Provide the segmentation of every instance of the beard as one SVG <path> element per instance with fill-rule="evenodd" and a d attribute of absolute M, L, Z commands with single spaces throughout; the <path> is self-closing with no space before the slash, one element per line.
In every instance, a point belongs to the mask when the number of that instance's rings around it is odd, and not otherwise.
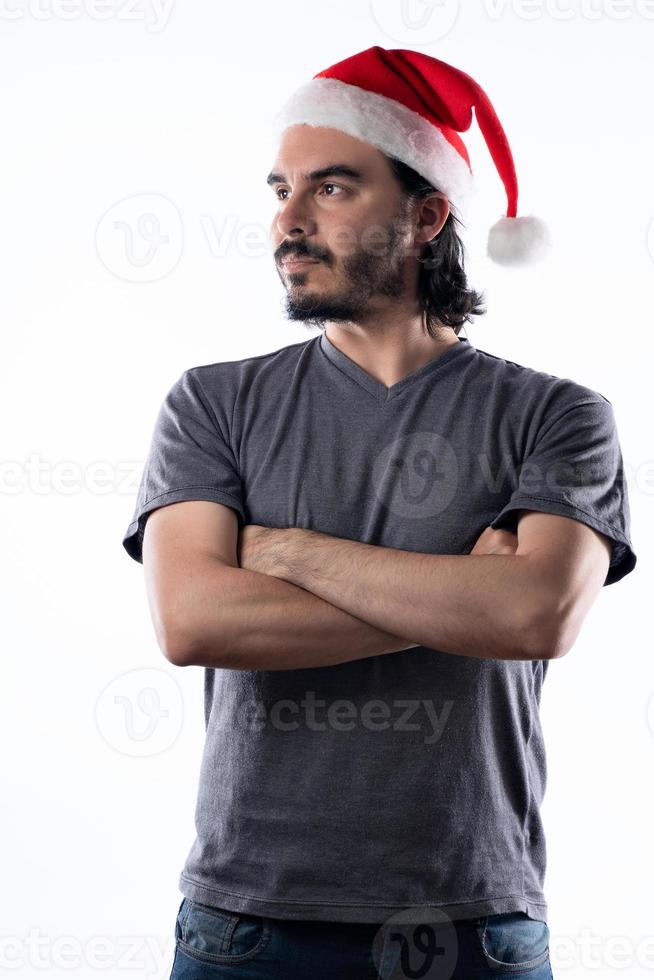
<path fill-rule="evenodd" d="M 286 274 L 290 284 L 285 286 L 287 291 L 284 303 L 284 313 L 289 320 L 303 322 L 308 328 L 317 327 L 322 329 L 327 321 L 344 322 L 356 322 L 364 320 L 370 311 L 370 299 L 376 296 L 399 297 L 405 291 L 404 262 L 406 255 L 403 240 L 406 229 L 404 223 L 408 210 L 407 202 L 403 201 L 397 213 L 387 227 L 382 254 L 374 254 L 369 250 L 363 248 L 343 258 L 340 265 L 340 283 L 313 288 L 305 285 L 307 275 L 313 275 L 311 271 L 299 271 Z M 333 269 L 333 258 L 320 260 Z"/>

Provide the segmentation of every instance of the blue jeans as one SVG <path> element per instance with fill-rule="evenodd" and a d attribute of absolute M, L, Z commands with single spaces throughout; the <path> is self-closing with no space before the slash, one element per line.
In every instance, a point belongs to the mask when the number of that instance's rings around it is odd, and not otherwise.
<path fill-rule="evenodd" d="M 277 919 L 237 913 L 183 898 L 175 925 L 175 955 L 170 980 L 348 980 L 487 980 L 520 976 L 530 980 L 552 980 L 547 922 L 531 919 L 523 912 L 502 913 L 455 921 L 434 909 L 419 910 L 421 914 L 403 912 L 380 924 L 351 923 Z"/>

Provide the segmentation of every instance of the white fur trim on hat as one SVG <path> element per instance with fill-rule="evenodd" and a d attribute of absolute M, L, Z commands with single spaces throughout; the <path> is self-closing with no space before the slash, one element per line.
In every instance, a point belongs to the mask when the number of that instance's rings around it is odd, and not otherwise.
<path fill-rule="evenodd" d="M 277 143 L 284 129 L 302 123 L 320 127 L 334 128 L 367 142 L 387 154 L 395 157 L 414 169 L 445 194 L 460 215 L 464 215 L 474 192 L 472 175 L 467 163 L 436 126 L 419 114 L 393 99 L 332 78 L 321 77 L 312 79 L 298 88 L 275 115 L 273 138 Z"/>

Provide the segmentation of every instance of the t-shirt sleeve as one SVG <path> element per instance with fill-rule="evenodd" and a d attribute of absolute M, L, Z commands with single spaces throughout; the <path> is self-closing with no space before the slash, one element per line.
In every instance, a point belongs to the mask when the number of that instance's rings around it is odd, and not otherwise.
<path fill-rule="evenodd" d="M 612 549 L 610 564 L 604 586 L 616 582 L 634 569 L 637 561 L 630 538 L 630 510 L 622 456 L 612 405 L 603 395 L 576 400 L 553 419 L 545 419 L 531 451 L 520 467 L 517 483 L 507 503 L 491 523 L 492 528 L 503 528 L 516 532 L 517 510 L 530 509 L 575 519 L 611 538 Z"/>
<path fill-rule="evenodd" d="M 235 457 L 193 369 L 187 369 L 169 390 L 158 412 L 131 520 L 121 542 L 130 557 L 142 564 L 142 545 L 146 520 L 149 513 L 160 506 L 187 500 L 206 500 L 218 502 L 233 508 L 245 524 L 241 482 Z"/>

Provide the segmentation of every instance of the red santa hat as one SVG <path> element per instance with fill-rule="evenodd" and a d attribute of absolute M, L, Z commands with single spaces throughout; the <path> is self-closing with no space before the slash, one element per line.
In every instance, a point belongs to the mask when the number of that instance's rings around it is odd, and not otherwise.
<path fill-rule="evenodd" d="M 275 116 L 274 137 L 278 140 L 286 128 L 300 123 L 337 129 L 373 145 L 411 167 L 446 195 L 459 214 L 463 215 L 474 191 L 471 166 L 467 150 L 459 134 L 469 129 L 473 118 L 472 108 L 506 192 L 507 212 L 490 228 L 486 254 L 500 265 L 521 265 L 537 261 L 545 255 L 551 243 L 547 225 L 535 215 L 517 217 L 518 188 L 515 166 L 507 138 L 488 97 L 479 85 L 466 73 L 424 53 L 403 49 L 388 50 L 374 45 L 320 72 L 294 92 Z"/>

